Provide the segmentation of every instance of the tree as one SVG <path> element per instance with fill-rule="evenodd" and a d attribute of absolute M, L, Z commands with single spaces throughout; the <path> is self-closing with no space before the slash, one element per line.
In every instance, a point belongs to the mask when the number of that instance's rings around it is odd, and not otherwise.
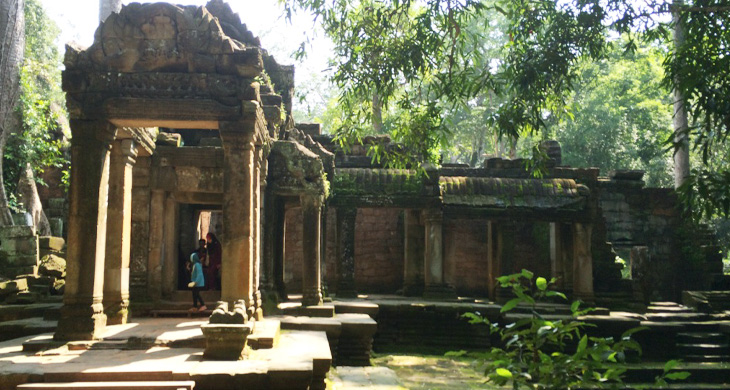
<path fill-rule="evenodd" d="M 25 23 L 25 56 L 20 74 L 19 86 L 20 91 L 15 118 L 20 122 L 7 137 L 7 144 L 2 157 L 4 168 L 3 173 L 4 189 L 10 196 L 9 206 L 16 211 L 29 212 L 33 218 L 33 224 L 43 236 L 51 233 L 37 191 L 36 182 L 43 184 L 37 176 L 48 166 L 60 166 L 65 162 L 61 150 L 65 138 L 63 131 L 66 115 L 64 107 L 64 97 L 60 85 L 60 55 L 54 41 L 61 30 L 49 19 L 38 0 L 26 0 L 24 5 Z"/>
<path fill-rule="evenodd" d="M 649 186 L 671 186 L 671 157 L 666 152 L 666 142 L 672 135 L 672 106 L 671 95 L 661 86 L 664 75 L 662 63 L 667 51 L 663 46 L 654 43 L 640 45 L 630 53 L 624 53 L 618 44 L 608 53 L 606 58 L 598 61 L 584 61 L 578 69 L 578 80 L 567 102 L 574 116 L 548 126 L 549 134 L 562 143 L 563 161 L 566 165 L 598 167 L 605 173 L 613 169 L 636 169 L 646 171 L 645 180 Z"/>
<path fill-rule="evenodd" d="M 18 98 L 20 70 L 23 59 L 25 32 L 24 5 L 23 0 L 0 0 L 0 92 L 0 140 L 0 157 L 4 154 L 6 143 L 10 132 L 9 123 Z M 13 223 L 8 204 L 8 199 L 2 179 L 3 166 L 0 158 L 0 225 L 12 225 Z"/>
<path fill-rule="evenodd" d="M 579 65 L 587 58 L 595 60 L 605 58 L 610 47 L 608 36 L 617 33 L 632 36 L 639 32 L 650 40 L 658 38 L 668 39 L 671 25 L 659 17 L 675 11 L 686 32 L 686 41 L 668 55 L 666 86 L 683 94 L 697 133 L 693 138 L 701 154 L 707 154 L 716 148 L 725 146 L 730 120 L 730 88 L 726 85 L 730 79 L 730 33 L 727 29 L 730 0 L 696 0 L 686 5 L 657 2 L 574 0 L 560 2 L 552 0 L 428 0 L 416 2 L 402 0 L 350 2 L 345 0 L 286 0 L 288 13 L 303 10 L 312 13 L 335 44 L 337 57 L 334 81 L 341 90 L 340 103 L 349 117 L 337 132 L 341 139 L 356 137 L 373 120 L 365 110 L 374 90 L 385 106 L 392 103 L 402 109 L 411 111 L 422 123 L 414 127 L 410 121 L 400 121 L 397 132 L 404 141 L 411 141 L 425 148 L 419 155 L 434 158 L 430 151 L 448 138 L 450 129 L 441 121 L 444 110 L 469 101 L 490 90 L 506 101 L 491 115 L 499 135 L 514 139 L 531 134 L 544 132 L 550 122 L 567 114 L 566 101 L 576 83 Z M 468 50 L 479 35 L 465 27 L 473 20 L 489 21 L 483 14 L 490 9 L 502 13 L 506 22 L 503 56 L 496 67 L 486 61 L 480 50 Z M 626 50 L 635 48 L 634 39 L 627 39 Z"/>

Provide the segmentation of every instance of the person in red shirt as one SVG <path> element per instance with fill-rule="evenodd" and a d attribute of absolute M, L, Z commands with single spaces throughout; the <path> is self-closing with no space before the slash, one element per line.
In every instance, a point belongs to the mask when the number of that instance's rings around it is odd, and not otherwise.
<path fill-rule="evenodd" d="M 207 273 L 207 279 L 210 280 L 209 289 L 214 290 L 220 290 L 221 265 L 222 251 L 221 245 L 216 236 L 212 233 L 208 233 L 206 236 L 207 244 L 207 260 L 208 264 Z"/>

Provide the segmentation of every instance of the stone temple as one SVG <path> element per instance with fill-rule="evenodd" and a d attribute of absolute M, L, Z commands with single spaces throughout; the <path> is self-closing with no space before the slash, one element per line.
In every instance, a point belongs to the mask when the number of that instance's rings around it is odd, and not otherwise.
<path fill-rule="evenodd" d="M 714 242 L 695 232 L 702 265 L 691 268 L 682 259 L 682 221 L 671 190 L 644 188 L 641 171 L 616 171 L 603 178 L 595 168 L 572 168 L 561 165 L 560 145 L 551 140 L 541 145 L 549 157 L 547 175 L 538 179 L 527 174 L 522 160 L 487 159 L 479 169 L 458 165 L 426 166 L 425 175 L 414 169 L 386 169 L 365 154 L 370 143 L 403 151 L 409 146 L 392 144 L 387 137 L 370 137 L 344 151 L 315 124 L 295 124 L 292 115 L 295 67 L 279 64 L 223 1 L 213 0 L 204 7 L 130 3 L 100 25 L 90 48 L 67 47 L 63 85 L 67 97 L 72 135 L 72 168 L 68 208 L 66 287 L 53 339 L 27 343 L 26 350 L 72 342 L 107 340 L 107 328 L 125 325 L 147 314 L 170 314 L 170 302 L 190 302 L 183 265 L 201 237 L 214 230 L 222 244 L 221 289 L 204 293 L 208 305 L 215 308 L 204 328 L 207 357 L 241 358 L 241 346 L 228 357 L 226 349 L 238 338 L 248 336 L 259 349 L 275 348 L 280 328 L 324 332 L 321 337 L 304 332 L 301 340 L 321 340 L 325 353 L 308 355 L 308 371 L 298 378 L 296 370 L 277 378 L 277 363 L 226 377 L 229 382 L 216 382 L 222 373 L 194 374 L 195 368 L 166 378 L 192 380 L 198 388 L 323 388 L 323 378 L 334 359 L 367 365 L 375 331 L 377 343 L 439 343 L 456 346 L 490 342 L 483 332 L 458 323 L 458 314 L 474 309 L 499 316 L 498 304 L 509 296 L 494 282 L 496 277 L 529 269 L 542 276 L 557 278 L 557 288 L 574 298 L 606 306 L 640 304 L 656 299 L 678 300 L 683 290 L 707 290 L 725 282 Z M 635 279 L 622 279 L 616 255 L 630 260 Z M 53 381 L 46 371 L 23 378 L 29 382 Z M 389 296 L 379 304 L 354 300 L 359 296 Z M 0 377 L 11 377 L 0 363 Z M 428 302 L 441 302 L 431 313 Z M 272 337 L 256 335 L 271 330 Z M 377 324 L 371 318 L 380 310 Z"/>

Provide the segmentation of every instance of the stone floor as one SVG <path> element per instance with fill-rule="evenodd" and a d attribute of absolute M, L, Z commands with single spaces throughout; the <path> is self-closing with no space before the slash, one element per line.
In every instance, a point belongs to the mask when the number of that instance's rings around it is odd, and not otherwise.
<path fill-rule="evenodd" d="M 331 357 L 328 341 L 324 332 L 299 331 L 285 331 L 280 334 L 277 345 L 272 349 L 250 350 L 247 360 L 233 362 L 207 361 L 202 359 L 202 334 L 199 326 L 205 321 L 169 318 L 140 318 L 133 323 L 108 327 L 101 342 L 78 342 L 36 352 L 23 352 L 23 344 L 30 342 L 30 349 L 38 350 L 43 343 L 47 345 L 53 335 L 47 334 L 11 340 L 0 343 L 0 390 L 14 390 L 18 384 L 36 382 L 113 381 L 117 380 L 172 381 L 195 380 L 197 390 L 215 389 L 219 390 L 243 388 L 272 389 L 305 389 L 312 385 L 323 388 L 325 375 L 329 368 Z M 313 378 L 321 378 L 318 384 L 313 382 Z"/>

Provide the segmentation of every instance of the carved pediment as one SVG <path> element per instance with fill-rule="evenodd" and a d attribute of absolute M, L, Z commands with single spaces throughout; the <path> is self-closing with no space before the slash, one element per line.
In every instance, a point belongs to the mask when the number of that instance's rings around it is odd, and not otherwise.
<path fill-rule="evenodd" d="M 223 7 L 220 0 L 213 0 L 206 7 L 182 6 L 163 3 L 143 4 L 133 3 L 123 7 L 119 14 L 113 14 L 97 29 L 93 45 L 84 51 L 69 47 L 66 59 L 66 69 L 103 71 L 114 71 L 124 73 L 147 72 L 213 73 L 250 77 L 256 77 L 263 69 L 262 53 L 257 40 L 231 11 L 229 7 Z M 207 9 L 209 5 L 224 22 L 226 28 L 222 28 L 220 20 Z M 227 36 L 225 29 L 232 33 L 236 37 Z"/>

